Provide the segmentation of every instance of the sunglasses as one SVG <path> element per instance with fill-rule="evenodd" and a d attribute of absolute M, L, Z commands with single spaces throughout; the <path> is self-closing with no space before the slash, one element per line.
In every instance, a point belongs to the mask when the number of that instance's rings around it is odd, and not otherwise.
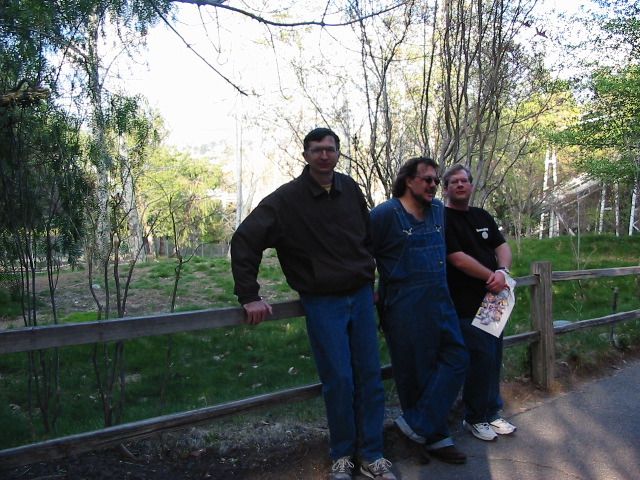
<path fill-rule="evenodd" d="M 428 184 L 431 185 L 431 184 L 435 184 L 436 186 L 440 184 L 440 179 L 437 177 L 428 175 L 426 176 L 421 176 L 417 175 L 413 178 L 418 178 L 424 181 Z"/>

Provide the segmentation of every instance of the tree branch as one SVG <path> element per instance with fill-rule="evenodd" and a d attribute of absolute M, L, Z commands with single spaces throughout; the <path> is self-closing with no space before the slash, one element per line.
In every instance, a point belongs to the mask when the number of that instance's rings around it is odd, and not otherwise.
<path fill-rule="evenodd" d="M 157 7 L 154 5 L 152 6 L 158 15 L 162 20 L 175 34 L 183 42 L 186 47 L 190 50 L 197 56 L 218 75 L 230 85 L 239 93 L 245 96 L 248 96 L 248 94 L 232 81 L 217 69 L 206 59 L 191 46 L 185 39 L 173 26 Z M 186 2 L 189 3 L 196 3 L 194 2 Z"/>
<path fill-rule="evenodd" d="M 231 11 L 248 17 L 262 24 L 279 27 L 285 27 L 290 28 L 304 26 L 336 27 L 343 26 L 348 26 L 396 9 L 406 4 L 406 1 L 402 1 L 383 9 L 345 22 L 335 23 L 328 23 L 323 20 L 317 21 L 282 22 L 271 20 L 252 13 L 248 11 L 224 4 L 224 0 L 172 0 L 173 3 L 181 3 L 195 5 L 199 7 L 204 6 L 210 6 Z"/>

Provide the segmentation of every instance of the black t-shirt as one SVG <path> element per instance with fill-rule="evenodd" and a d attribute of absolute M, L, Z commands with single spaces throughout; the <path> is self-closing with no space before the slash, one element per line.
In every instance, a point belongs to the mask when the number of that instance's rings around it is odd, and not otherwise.
<path fill-rule="evenodd" d="M 470 207 L 468 211 L 463 211 L 446 208 L 446 233 L 447 255 L 460 251 L 469 255 L 491 270 L 495 270 L 498 268 L 495 249 L 506 241 L 505 240 L 492 216 L 482 208 Z M 447 276 L 450 293 L 458 314 L 462 318 L 474 317 L 486 292 L 485 281 L 467 275 L 447 262 Z"/>

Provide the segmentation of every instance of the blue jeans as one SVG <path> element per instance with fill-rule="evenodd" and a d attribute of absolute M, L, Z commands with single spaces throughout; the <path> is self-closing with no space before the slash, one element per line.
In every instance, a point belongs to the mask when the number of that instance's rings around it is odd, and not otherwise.
<path fill-rule="evenodd" d="M 499 412 L 504 405 L 500 395 L 500 375 L 502 360 L 502 336 L 498 338 L 471 325 L 472 318 L 460 319 L 460 326 L 470 357 L 470 363 L 466 376 L 463 393 L 463 399 L 465 407 L 465 420 L 469 423 L 491 422 L 499 417 Z"/>
<path fill-rule="evenodd" d="M 464 381 L 464 375 L 469 361 L 453 306 L 448 296 L 448 290 L 444 289 L 447 298 L 433 298 L 441 286 L 427 287 L 423 284 L 403 286 L 399 289 L 389 289 L 385 323 L 385 332 L 392 361 L 393 373 L 404 418 L 413 431 L 424 438 L 428 448 L 437 448 L 453 444 L 447 424 L 448 414 Z"/>
<path fill-rule="evenodd" d="M 300 294 L 301 300 L 306 316 L 307 330 L 322 387 L 330 435 L 330 457 L 334 460 L 347 456 L 358 455 L 363 461 L 372 462 L 382 457 L 383 442 L 384 390 L 381 377 L 377 333 L 374 311 L 372 285 L 367 285 L 351 295 L 333 296 Z"/>

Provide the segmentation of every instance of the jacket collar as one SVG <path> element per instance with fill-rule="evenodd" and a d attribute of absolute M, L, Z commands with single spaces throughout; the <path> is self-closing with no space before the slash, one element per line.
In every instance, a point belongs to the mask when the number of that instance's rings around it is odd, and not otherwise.
<path fill-rule="evenodd" d="M 310 169 L 309 165 L 306 165 L 303 170 L 301 177 L 307 184 L 310 189 L 313 196 L 316 197 L 327 193 L 326 189 L 319 185 L 317 181 L 310 175 Z M 343 181 L 340 174 L 334 171 L 332 183 L 331 194 L 336 193 L 341 193 L 343 185 Z"/>

